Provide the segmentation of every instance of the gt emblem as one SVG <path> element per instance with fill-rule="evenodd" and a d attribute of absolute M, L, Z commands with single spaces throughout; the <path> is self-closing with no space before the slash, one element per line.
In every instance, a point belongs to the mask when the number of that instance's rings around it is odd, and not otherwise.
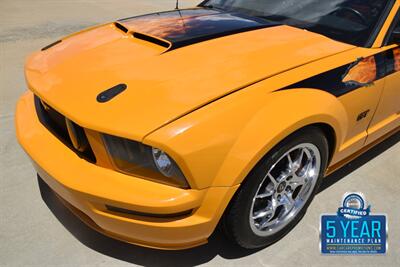
<path fill-rule="evenodd" d="M 361 121 L 362 119 L 366 118 L 368 114 L 370 111 L 371 110 L 366 110 L 368 111 L 365 111 L 358 115 L 357 120 L 357 121 Z"/>

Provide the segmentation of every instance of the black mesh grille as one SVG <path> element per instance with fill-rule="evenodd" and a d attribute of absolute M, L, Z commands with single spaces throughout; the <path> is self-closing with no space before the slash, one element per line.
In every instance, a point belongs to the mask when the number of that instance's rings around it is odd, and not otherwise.
<path fill-rule="evenodd" d="M 94 154 L 90 146 L 87 146 L 84 151 L 79 151 L 74 148 L 73 144 L 69 135 L 66 123 L 65 117 L 61 114 L 43 102 L 41 101 L 39 97 L 35 96 L 35 105 L 38 117 L 41 123 L 61 141 L 72 150 L 80 157 L 90 162 L 95 163 L 96 159 Z M 82 133 L 84 132 L 83 128 L 75 124 L 75 127 L 79 127 Z M 87 143 L 86 134 L 79 138 L 85 138 Z"/>

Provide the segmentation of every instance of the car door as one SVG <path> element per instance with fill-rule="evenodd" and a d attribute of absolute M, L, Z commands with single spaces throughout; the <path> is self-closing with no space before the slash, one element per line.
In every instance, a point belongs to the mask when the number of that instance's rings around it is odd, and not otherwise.
<path fill-rule="evenodd" d="M 384 86 L 378 107 L 368 129 L 368 136 L 366 144 L 368 145 L 377 140 L 386 134 L 396 131 L 400 126 L 400 45 L 400 12 L 389 30 L 385 43 L 391 48 L 386 53 L 385 57 L 386 65 L 386 71 L 387 75 L 384 79 Z"/>

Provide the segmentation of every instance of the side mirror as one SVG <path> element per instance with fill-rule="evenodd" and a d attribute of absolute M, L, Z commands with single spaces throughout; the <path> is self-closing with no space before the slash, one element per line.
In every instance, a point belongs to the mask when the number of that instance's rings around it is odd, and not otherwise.
<path fill-rule="evenodd" d="M 398 44 L 400 44 L 400 26 L 399 26 L 395 28 L 392 33 L 391 39 L 391 43 Z"/>

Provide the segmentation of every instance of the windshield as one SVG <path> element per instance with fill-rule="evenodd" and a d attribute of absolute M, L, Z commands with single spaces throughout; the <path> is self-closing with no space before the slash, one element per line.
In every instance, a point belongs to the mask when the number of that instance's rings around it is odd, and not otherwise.
<path fill-rule="evenodd" d="M 330 38 L 340 41 L 359 46 L 365 46 L 383 14 L 386 6 L 389 1 L 385 0 L 210 0 L 202 3 L 202 6 L 206 6 L 232 12 L 237 12 L 296 27 L 322 34 Z"/>

